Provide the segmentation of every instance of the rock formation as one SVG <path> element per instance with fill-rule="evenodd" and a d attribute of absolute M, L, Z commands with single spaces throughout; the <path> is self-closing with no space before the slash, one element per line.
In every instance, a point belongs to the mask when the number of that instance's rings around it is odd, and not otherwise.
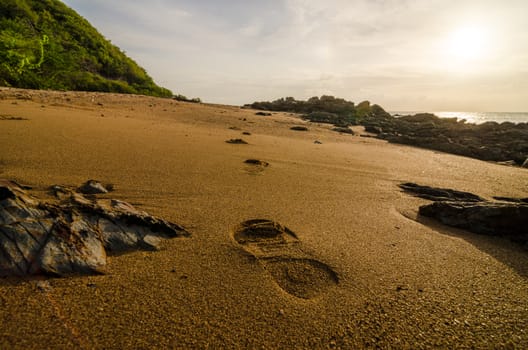
<path fill-rule="evenodd" d="M 528 123 L 522 123 L 516 124 L 508 122 L 499 123 L 493 122 L 488 122 L 478 125 L 465 123 L 465 120 L 458 120 L 454 118 L 440 118 L 432 114 L 423 113 L 410 116 L 404 116 L 396 118 L 386 114 L 382 114 L 365 118 L 362 123 L 366 131 L 377 134 L 377 137 L 391 142 L 427 148 L 488 161 L 511 161 L 520 166 L 524 163 L 528 156 Z"/>
<path fill-rule="evenodd" d="M 528 203 L 524 199 L 519 199 L 503 197 L 496 197 L 502 201 L 488 201 L 474 194 L 448 189 L 436 188 L 409 183 L 399 185 L 403 190 L 419 197 L 435 201 L 436 202 L 419 207 L 419 215 L 433 218 L 446 225 L 464 229 L 478 234 L 495 235 L 507 237 L 528 247 Z"/>
<path fill-rule="evenodd" d="M 43 274 L 62 276 L 74 273 L 84 274 L 101 273 L 106 263 L 107 253 L 116 253 L 134 249 L 157 250 L 162 239 L 185 236 L 190 235 L 183 227 L 152 216 L 135 208 L 130 204 L 118 200 L 89 198 L 64 187 L 57 186 L 51 187 L 59 199 L 55 201 L 41 201 L 29 194 L 26 189 L 14 182 L 0 179 L 0 276 Z"/>

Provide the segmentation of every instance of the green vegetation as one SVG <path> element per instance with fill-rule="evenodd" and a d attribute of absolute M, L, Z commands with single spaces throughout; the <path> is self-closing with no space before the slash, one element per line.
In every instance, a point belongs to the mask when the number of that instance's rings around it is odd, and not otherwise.
<path fill-rule="evenodd" d="M 171 91 L 156 85 L 148 74 L 118 48 L 105 39 L 89 22 L 58 0 L 0 0 L 0 86 L 40 89 L 99 91 L 140 94 L 167 97 L 173 96 Z"/>
<path fill-rule="evenodd" d="M 313 122 L 330 123 L 342 127 L 359 124 L 364 119 L 371 116 L 383 115 L 388 114 L 378 105 L 371 105 L 369 101 L 363 101 L 356 106 L 353 102 L 347 101 L 341 98 L 324 95 L 320 97 L 312 97 L 306 101 L 296 100 L 292 97 L 281 98 L 271 102 L 256 102 L 244 106 L 250 108 L 271 111 L 277 111 L 299 113 L 304 114 L 302 117 Z"/>
<path fill-rule="evenodd" d="M 189 102 L 196 103 L 200 103 L 202 102 L 200 98 L 192 98 L 190 99 L 183 95 L 179 94 L 173 96 L 173 99 L 178 101 Z"/>

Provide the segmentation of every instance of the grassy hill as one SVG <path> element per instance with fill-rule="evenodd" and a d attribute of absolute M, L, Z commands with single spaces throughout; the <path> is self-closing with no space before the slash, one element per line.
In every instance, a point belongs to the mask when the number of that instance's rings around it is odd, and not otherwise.
<path fill-rule="evenodd" d="M 156 85 L 147 72 L 104 37 L 84 18 L 58 0 L 0 0 L 0 85 L 14 87 L 38 89 L 73 90 L 98 91 L 140 94 L 158 96 L 172 96 L 171 91 Z"/>

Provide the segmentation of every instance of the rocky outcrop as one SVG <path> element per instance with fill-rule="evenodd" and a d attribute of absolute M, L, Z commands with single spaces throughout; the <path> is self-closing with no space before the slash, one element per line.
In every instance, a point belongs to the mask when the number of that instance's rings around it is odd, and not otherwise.
<path fill-rule="evenodd" d="M 432 114 L 423 113 L 410 116 L 394 117 L 387 114 L 382 114 L 365 118 L 362 123 L 366 131 L 377 134 L 377 137 L 391 142 L 427 148 L 488 161 L 513 161 L 518 165 L 522 165 L 528 157 L 528 123 L 522 123 L 516 124 L 508 122 L 501 123 L 487 122 L 479 125 L 466 123 L 465 120 L 458 120 L 454 118 L 440 118 Z"/>
<path fill-rule="evenodd" d="M 481 197 L 471 193 L 449 189 L 432 187 L 419 185 L 412 183 L 404 183 L 399 185 L 403 190 L 416 196 L 422 198 L 435 201 L 457 201 L 472 202 L 476 202 L 485 201 Z"/>
<path fill-rule="evenodd" d="M 421 206 L 418 214 L 428 217 L 434 218 L 446 225 L 464 229 L 476 233 L 490 235 L 496 235 L 505 236 L 524 244 L 528 242 L 528 205 L 519 203 L 485 202 L 459 202 L 440 201 L 427 205 Z"/>
<path fill-rule="evenodd" d="M 403 190 L 416 196 L 434 201 L 434 203 L 420 206 L 419 211 L 420 215 L 433 218 L 446 225 L 463 229 L 479 234 L 496 235 L 507 237 L 528 247 L 528 204 L 524 198 L 519 199 L 504 197 L 495 197 L 498 201 L 488 201 L 474 194 L 453 190 L 419 185 L 411 183 L 400 184 Z"/>
<path fill-rule="evenodd" d="M 52 189 L 59 199 L 53 201 L 41 201 L 31 195 L 17 183 L 6 180 L 0 180 L 0 276 L 47 274 L 62 276 L 74 273 L 83 274 L 101 273 L 106 263 L 107 253 L 117 253 L 135 249 L 150 250 L 157 250 L 162 239 L 185 236 L 190 234 L 182 227 L 138 210 L 128 203 L 117 200 L 101 200 L 86 197 L 72 190 L 56 185 Z"/>

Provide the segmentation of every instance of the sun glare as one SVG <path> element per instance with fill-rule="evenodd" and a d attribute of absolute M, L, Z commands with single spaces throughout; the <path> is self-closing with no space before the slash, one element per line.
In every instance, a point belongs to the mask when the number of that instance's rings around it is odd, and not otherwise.
<path fill-rule="evenodd" d="M 486 48 L 489 38 L 486 29 L 477 27 L 467 26 L 459 28 L 452 32 L 447 41 L 446 49 L 451 57 L 464 62 L 474 61 L 483 58 L 486 52 Z"/>

